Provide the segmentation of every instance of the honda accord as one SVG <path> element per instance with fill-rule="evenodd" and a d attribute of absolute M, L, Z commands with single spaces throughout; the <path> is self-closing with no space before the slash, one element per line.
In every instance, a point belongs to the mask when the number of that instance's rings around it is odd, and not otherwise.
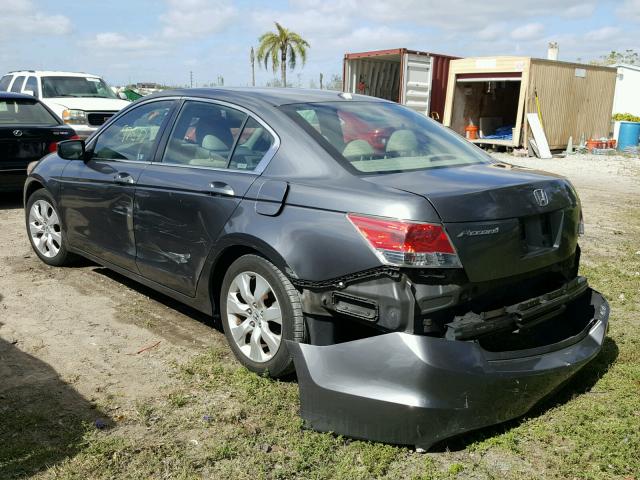
<path fill-rule="evenodd" d="M 606 301 L 578 272 L 583 221 L 579 199 L 571 183 L 562 177 L 494 161 L 479 148 L 425 116 L 389 101 L 337 92 L 284 89 L 193 89 L 170 91 L 144 98 L 118 113 L 89 139 L 64 141 L 32 170 L 24 189 L 27 234 L 37 255 L 48 265 L 65 266 L 78 254 L 218 318 L 234 354 L 248 369 L 276 377 L 297 371 L 303 417 L 311 427 L 367 439 L 427 447 L 444 437 L 520 416 L 598 354 L 606 333 L 609 312 Z M 386 131 L 384 145 L 371 145 L 368 134 L 344 135 L 345 118 Z"/>

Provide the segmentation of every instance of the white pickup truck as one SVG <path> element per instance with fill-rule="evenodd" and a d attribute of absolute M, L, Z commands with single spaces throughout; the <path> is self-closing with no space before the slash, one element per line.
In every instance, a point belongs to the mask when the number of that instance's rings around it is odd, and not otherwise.
<path fill-rule="evenodd" d="M 85 138 L 89 136 L 114 114 L 130 103 L 118 97 L 106 83 L 103 79 L 98 76 L 85 73 L 25 70 L 11 72 L 0 79 L 0 91 L 5 91 L 30 94 L 41 100 L 62 119 L 64 123 L 72 126 L 79 136 Z"/>

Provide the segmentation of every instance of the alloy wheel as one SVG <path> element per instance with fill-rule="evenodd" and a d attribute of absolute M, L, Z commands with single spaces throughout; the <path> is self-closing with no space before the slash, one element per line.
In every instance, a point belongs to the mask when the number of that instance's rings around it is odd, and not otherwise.
<path fill-rule="evenodd" d="M 56 256 L 60 250 L 62 243 L 62 236 L 60 223 L 58 215 L 53 206 L 48 202 L 44 200 L 37 200 L 31 207 L 29 214 L 29 230 L 33 244 L 40 254 L 48 258 L 52 258 Z"/>
<path fill-rule="evenodd" d="M 227 320 L 231 335 L 242 353 L 252 361 L 260 363 L 268 361 L 277 353 L 282 341 L 282 315 L 280 305 L 272 287 L 265 278 L 254 272 L 247 271 L 237 275 L 230 284 L 226 302 L 227 308 Z"/>

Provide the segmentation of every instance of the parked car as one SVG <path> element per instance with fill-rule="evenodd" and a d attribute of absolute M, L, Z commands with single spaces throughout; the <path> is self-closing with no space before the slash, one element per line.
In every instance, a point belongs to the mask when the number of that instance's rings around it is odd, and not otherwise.
<path fill-rule="evenodd" d="M 27 233 L 37 255 L 48 265 L 65 265 L 78 254 L 219 318 L 232 351 L 249 370 L 278 377 L 297 369 L 303 416 L 312 427 L 362 438 L 427 447 L 441 438 L 521 415 L 599 353 L 607 330 L 608 305 L 578 274 L 582 217 L 579 199 L 572 185 L 562 177 L 492 161 L 482 150 L 423 115 L 389 101 L 333 92 L 267 89 L 180 89 L 146 97 L 111 119 L 88 141 L 64 141 L 31 172 L 24 191 Z M 344 113 L 360 119 L 375 118 L 392 130 L 382 154 L 362 138 L 346 141 L 341 126 Z"/>
<path fill-rule="evenodd" d="M 79 136 L 85 138 L 89 136 L 109 118 L 131 102 L 119 98 L 100 76 L 83 73 L 47 71 L 24 70 L 11 72 L 0 79 L 0 91 L 29 94 L 39 99 L 60 117 L 67 124 L 72 126 Z"/>
<path fill-rule="evenodd" d="M 30 163 L 37 160 L 51 152 L 55 152 L 59 141 L 77 138 L 73 129 L 64 125 L 60 119 L 49 109 L 39 101 L 31 96 L 19 94 L 0 92 L 0 191 L 15 190 L 21 190 L 27 175 L 27 168 Z"/>

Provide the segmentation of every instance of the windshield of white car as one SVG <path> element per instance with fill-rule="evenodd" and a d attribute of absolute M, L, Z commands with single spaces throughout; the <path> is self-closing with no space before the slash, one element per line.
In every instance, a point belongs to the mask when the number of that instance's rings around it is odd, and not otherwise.
<path fill-rule="evenodd" d="M 44 98 L 67 97 L 80 97 L 103 98 L 116 99 L 118 98 L 108 85 L 102 79 L 95 77 L 56 76 L 55 76 L 46 76 L 42 78 L 42 89 Z"/>
<path fill-rule="evenodd" d="M 385 174 L 445 167 L 453 167 L 490 162 L 486 154 L 462 137 L 422 114 L 394 103 L 356 101 L 350 102 L 327 102 L 284 105 L 280 108 L 299 124 L 335 158 L 353 169 L 357 174 Z"/>

